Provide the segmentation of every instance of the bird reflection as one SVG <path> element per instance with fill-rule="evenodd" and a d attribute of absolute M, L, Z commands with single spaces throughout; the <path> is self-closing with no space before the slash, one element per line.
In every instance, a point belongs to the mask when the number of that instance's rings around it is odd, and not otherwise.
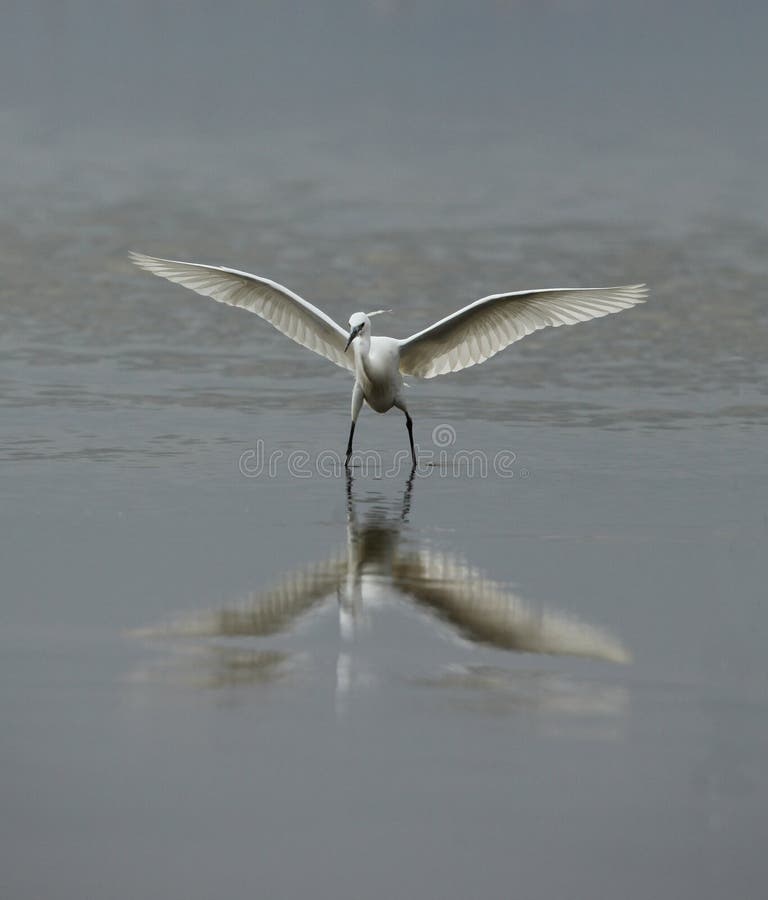
<path fill-rule="evenodd" d="M 367 498 L 364 519 L 359 518 L 352 473 L 346 474 L 347 528 L 346 548 L 325 561 L 287 574 L 272 588 L 251 593 L 245 602 L 181 616 L 166 623 L 134 632 L 143 637 L 259 638 L 280 634 L 312 611 L 338 610 L 341 637 L 352 640 L 358 627 L 380 605 L 405 599 L 427 614 L 429 620 L 447 625 L 454 634 L 475 643 L 514 652 L 575 656 L 620 663 L 629 661 L 629 654 L 620 641 L 601 628 L 583 623 L 570 616 L 530 605 L 504 585 L 494 581 L 453 554 L 436 550 L 415 539 L 407 524 L 413 499 L 414 471 L 405 486 L 399 506 Z M 264 665 L 264 653 L 257 655 L 254 680 L 263 681 L 272 672 L 285 672 L 282 665 Z M 337 693 L 349 682 L 349 659 L 342 652 L 337 664 Z M 237 680 L 246 677 L 243 652 L 237 648 Z M 223 676 L 221 645 L 217 645 L 217 679 Z"/>
<path fill-rule="evenodd" d="M 275 650 L 261 650 L 238 647 L 229 647 L 215 644 L 205 646 L 175 643 L 170 649 L 166 657 L 150 665 L 143 665 L 132 673 L 128 680 L 133 685 L 162 682 L 168 684 L 220 691 L 230 691 L 239 687 L 272 683 L 288 676 L 292 668 L 291 654 Z"/>

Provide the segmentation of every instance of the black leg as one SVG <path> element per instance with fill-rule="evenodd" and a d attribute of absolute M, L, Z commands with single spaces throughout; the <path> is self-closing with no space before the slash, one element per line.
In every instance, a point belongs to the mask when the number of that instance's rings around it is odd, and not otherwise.
<path fill-rule="evenodd" d="M 352 421 L 350 430 L 349 437 L 346 454 L 345 467 L 348 467 L 349 460 L 351 456 L 352 452 L 353 437 L 355 429 L 355 423 L 356 422 Z"/>
<path fill-rule="evenodd" d="M 404 410 L 406 418 L 406 422 L 408 433 L 412 458 L 413 467 L 417 467 L 417 462 L 413 436 L 413 422 L 408 412 Z"/>

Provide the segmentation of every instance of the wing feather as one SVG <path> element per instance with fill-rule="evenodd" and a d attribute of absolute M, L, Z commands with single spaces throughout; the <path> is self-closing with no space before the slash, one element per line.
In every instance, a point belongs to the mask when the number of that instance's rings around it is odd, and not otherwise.
<path fill-rule="evenodd" d="M 643 302 L 647 292 L 644 284 L 592 289 L 544 289 L 494 295 L 480 299 L 429 327 L 400 342 L 400 369 L 403 374 L 427 378 L 459 370 L 482 362 L 529 334 L 543 328 L 574 324 L 622 311 Z"/>
<path fill-rule="evenodd" d="M 132 252 L 129 257 L 138 266 L 150 272 L 224 304 L 245 309 L 258 315 L 284 334 L 339 366 L 351 370 L 355 369 L 352 356 L 345 353 L 347 334 L 335 321 L 315 306 L 276 282 L 244 272 L 223 267 L 163 259 Z"/>

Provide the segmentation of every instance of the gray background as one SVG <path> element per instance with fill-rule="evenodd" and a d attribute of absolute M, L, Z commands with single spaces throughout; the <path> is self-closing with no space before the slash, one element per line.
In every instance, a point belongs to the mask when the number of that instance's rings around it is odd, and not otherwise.
<path fill-rule="evenodd" d="M 330 2 L 324 3 L 35 3 L 5 5 L 0 32 L 0 722 L 0 892 L 4 898 L 267 897 L 763 897 L 766 874 L 768 707 L 766 579 L 767 263 L 765 4 L 556 2 Z M 336 595 L 271 638 L 139 638 L 134 631 L 202 610 L 236 605 L 291 572 L 347 550 L 347 493 L 343 477 L 242 477 L 237 459 L 261 440 L 268 452 L 343 450 L 348 425 L 349 375 L 293 345 L 262 322 L 156 280 L 129 265 L 128 249 L 243 267 L 283 282 L 344 322 L 355 309 L 394 308 L 375 328 L 402 337 L 483 294 L 528 287 L 648 281 L 652 297 L 644 307 L 593 324 L 537 333 L 481 367 L 410 388 L 417 441 L 428 452 L 434 427 L 450 423 L 457 435 L 449 450 L 513 451 L 513 479 L 449 477 L 434 469 L 415 479 L 406 521 L 400 520 L 406 476 L 355 475 L 352 492 L 357 520 L 391 530 L 403 552 L 441 552 L 511 586 L 526 604 L 604 629 L 632 653 L 632 664 L 507 652 L 471 642 L 379 578 L 351 639 L 341 631 Z M 389 460 L 407 444 L 401 416 L 366 413 L 358 424 L 357 443 Z"/>

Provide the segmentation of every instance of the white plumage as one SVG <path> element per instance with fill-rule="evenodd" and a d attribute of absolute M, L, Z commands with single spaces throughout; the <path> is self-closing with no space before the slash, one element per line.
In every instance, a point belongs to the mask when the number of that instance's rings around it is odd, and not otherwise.
<path fill-rule="evenodd" d="M 416 462 L 411 420 L 403 394 L 402 375 L 430 378 L 479 364 L 529 334 L 542 328 L 574 324 L 622 311 L 644 301 L 647 292 L 644 284 L 599 288 L 542 289 L 492 295 L 476 301 L 404 340 L 372 335 L 370 317 L 375 314 L 355 313 L 351 316 L 349 334 L 321 310 L 276 282 L 235 269 L 156 258 L 131 252 L 131 260 L 142 268 L 217 301 L 254 312 L 287 336 L 355 375 L 347 456 L 347 462 L 351 454 L 354 429 L 363 401 L 381 414 L 396 406 L 405 413 L 414 466 Z"/>
<path fill-rule="evenodd" d="M 353 370 L 353 360 L 344 350 L 348 334 L 332 319 L 316 307 L 283 286 L 265 278 L 228 268 L 162 259 L 132 252 L 129 257 L 138 266 L 154 274 L 222 303 L 255 313 L 293 340 L 344 368 Z"/>
<path fill-rule="evenodd" d="M 405 374 L 428 378 L 462 369 L 482 362 L 529 334 L 548 326 L 555 327 L 577 323 L 619 312 L 643 301 L 646 294 L 645 284 L 589 289 L 578 288 L 533 290 L 493 295 L 478 300 L 427 328 L 400 342 L 400 369 Z"/>

